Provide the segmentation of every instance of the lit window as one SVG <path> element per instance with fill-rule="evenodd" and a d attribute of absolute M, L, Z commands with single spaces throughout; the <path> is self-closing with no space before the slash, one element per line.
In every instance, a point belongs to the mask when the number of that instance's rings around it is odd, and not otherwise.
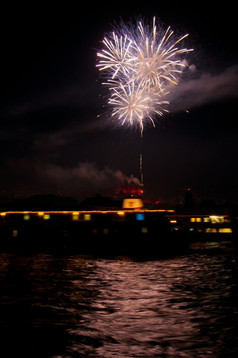
<path fill-rule="evenodd" d="M 125 212 L 123 211 L 119 211 L 116 213 L 120 216 L 124 216 L 125 214 Z"/>
<path fill-rule="evenodd" d="M 23 220 L 27 221 L 30 220 L 30 215 L 29 214 L 25 214 L 23 217 Z"/>
<path fill-rule="evenodd" d="M 79 219 L 79 215 L 76 211 L 74 214 L 73 212 L 72 219 L 74 221 L 78 221 Z"/>
<path fill-rule="evenodd" d="M 137 213 L 136 216 L 136 220 L 139 221 L 143 221 L 145 218 L 144 213 Z"/>
<path fill-rule="evenodd" d="M 224 217 L 222 216 L 210 216 L 211 223 L 215 223 L 213 224 L 218 223 L 223 223 L 224 221 Z"/>
<path fill-rule="evenodd" d="M 147 227 L 143 227 L 142 226 L 141 231 L 143 234 L 147 234 L 148 232 L 148 228 Z"/>
<path fill-rule="evenodd" d="M 12 236 L 15 237 L 19 236 L 18 235 L 18 230 L 13 230 L 12 232 Z"/>
<path fill-rule="evenodd" d="M 50 219 L 50 215 L 48 214 L 44 214 L 43 217 L 44 220 L 49 220 Z"/>
<path fill-rule="evenodd" d="M 176 224 L 177 222 L 177 220 L 170 220 L 171 225 L 172 224 Z"/>
<path fill-rule="evenodd" d="M 232 229 L 230 228 L 219 228 L 218 231 L 220 233 L 232 233 Z"/>
<path fill-rule="evenodd" d="M 203 220 L 199 217 L 194 218 L 196 217 L 192 217 L 191 219 L 190 217 L 190 222 L 194 222 L 192 223 L 196 222 L 200 222 Z"/>
<path fill-rule="evenodd" d="M 143 207 L 143 203 L 141 199 L 137 198 L 127 198 L 123 200 L 123 209 L 141 209 Z"/>
<path fill-rule="evenodd" d="M 91 219 L 91 214 L 84 214 L 84 220 L 86 221 L 90 221 Z"/>
<path fill-rule="evenodd" d="M 206 228 L 205 232 L 206 230 L 206 233 L 217 233 L 217 229 L 215 228 Z"/>

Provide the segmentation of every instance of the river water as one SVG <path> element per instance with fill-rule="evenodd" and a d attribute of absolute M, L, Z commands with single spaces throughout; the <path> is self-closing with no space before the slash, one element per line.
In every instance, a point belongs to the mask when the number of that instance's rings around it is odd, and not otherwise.
<path fill-rule="evenodd" d="M 21 356 L 35 358 L 88 357 L 119 358 L 142 357 L 146 358 L 161 357 L 175 358 L 180 357 L 221 357 L 226 358 L 238 356 L 238 260 L 237 251 L 223 243 L 197 243 L 186 253 L 171 257 L 166 257 L 156 260 L 139 260 L 127 257 L 101 258 L 68 254 L 62 255 L 41 253 L 33 254 L 0 253 L 0 356 L 5 358 Z"/>

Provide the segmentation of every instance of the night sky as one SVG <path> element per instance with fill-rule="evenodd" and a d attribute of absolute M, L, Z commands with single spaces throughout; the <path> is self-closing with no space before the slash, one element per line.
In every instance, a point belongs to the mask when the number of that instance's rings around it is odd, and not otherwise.
<path fill-rule="evenodd" d="M 217 3 L 217 8 L 200 2 L 184 4 L 165 2 L 145 2 L 135 3 L 119 2 L 116 8 L 106 2 L 82 4 L 78 7 L 75 2 L 52 5 L 34 2 L 31 6 L 22 4 L 1 6 L 1 31 L 0 162 L 0 198 L 11 197 L 25 197 L 37 194 L 54 194 L 62 196 L 72 196 L 79 200 L 97 194 L 113 196 L 121 181 L 139 177 L 140 131 L 116 126 L 111 119 L 105 103 L 99 71 L 95 68 L 97 51 L 105 34 L 111 31 L 113 24 L 140 17 L 152 20 L 155 15 L 166 28 L 170 25 L 179 34 L 190 33 L 185 46 L 194 48 L 194 52 L 187 56 L 189 67 L 180 83 L 170 95 L 170 113 L 156 119 L 156 128 L 148 124 L 144 131 L 143 146 L 145 198 L 170 202 L 178 200 L 186 187 L 192 188 L 195 197 L 200 200 L 211 199 L 238 202 L 238 164 L 238 140 L 237 108 L 238 86 L 237 13 L 234 2 Z"/>

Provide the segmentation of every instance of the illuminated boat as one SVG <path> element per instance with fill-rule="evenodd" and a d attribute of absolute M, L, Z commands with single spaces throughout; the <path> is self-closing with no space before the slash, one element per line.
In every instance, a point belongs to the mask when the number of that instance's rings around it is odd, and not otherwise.
<path fill-rule="evenodd" d="M 154 210 L 144 209 L 141 199 L 137 198 L 133 199 L 129 198 L 124 200 L 122 209 L 118 210 L 93 210 L 71 211 L 9 211 L 0 213 L 0 230 L 2 239 L 1 243 L 8 247 L 14 246 L 20 248 L 35 249 L 72 250 L 83 253 L 108 254 L 122 255 L 123 254 L 160 254 L 164 251 L 182 248 L 184 243 L 182 239 L 178 237 L 178 232 L 172 232 L 169 220 L 164 214 L 172 214 L 174 210 Z"/>

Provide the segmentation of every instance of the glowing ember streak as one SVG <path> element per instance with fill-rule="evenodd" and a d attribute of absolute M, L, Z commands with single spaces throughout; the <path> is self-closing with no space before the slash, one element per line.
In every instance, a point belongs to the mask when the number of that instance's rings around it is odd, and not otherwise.
<path fill-rule="evenodd" d="M 138 23 L 137 28 L 123 26 L 117 35 L 114 31 L 109 37 L 105 37 L 103 41 L 104 48 L 97 55 L 99 60 L 97 66 L 100 71 L 104 71 L 106 78 L 104 84 L 108 85 L 110 94 L 108 102 L 112 107 L 112 115 L 120 124 L 139 125 L 142 134 L 144 121 L 148 119 L 154 124 L 153 116 L 158 115 L 162 116 L 167 110 L 163 107 L 169 103 L 164 98 L 169 92 L 178 82 L 179 78 L 185 67 L 184 54 L 194 50 L 179 47 L 181 43 L 188 35 L 177 38 L 169 26 L 165 32 L 160 27 L 158 32 L 155 19 L 154 17 L 152 29 L 141 22 Z"/>

